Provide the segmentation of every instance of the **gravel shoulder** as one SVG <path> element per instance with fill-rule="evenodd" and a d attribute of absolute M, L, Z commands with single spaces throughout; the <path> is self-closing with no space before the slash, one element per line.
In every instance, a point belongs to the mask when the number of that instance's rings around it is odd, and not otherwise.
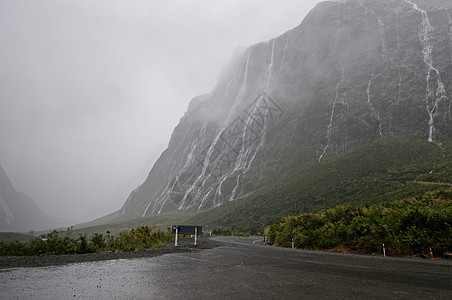
<path fill-rule="evenodd" d="M 211 249 L 219 246 L 221 244 L 206 237 L 200 237 L 197 241 L 197 246 L 194 245 L 194 238 L 179 239 L 177 248 L 174 243 L 170 243 L 165 247 L 154 249 L 148 249 L 132 252 L 119 252 L 113 253 L 109 252 L 82 254 L 60 255 L 32 256 L 0 256 L 0 269 L 4 269 L 24 267 L 40 267 L 61 265 L 75 263 L 95 261 L 123 259 L 129 259 L 147 257 L 153 257 L 173 253 L 182 253 L 198 251 L 205 249 Z"/>

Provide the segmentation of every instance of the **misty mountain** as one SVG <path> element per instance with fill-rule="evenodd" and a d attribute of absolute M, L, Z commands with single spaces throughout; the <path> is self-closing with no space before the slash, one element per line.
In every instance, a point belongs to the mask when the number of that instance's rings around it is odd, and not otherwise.
<path fill-rule="evenodd" d="M 20 231 L 27 232 L 31 230 L 42 230 L 55 228 L 62 225 L 60 222 L 44 214 L 36 204 L 32 198 L 25 194 L 15 190 L 10 180 L 1 166 L 0 167 L 0 232 L 15 231 Z"/>
<path fill-rule="evenodd" d="M 155 164 L 144 183 L 131 193 L 120 212 L 124 218 L 151 216 L 166 213 L 202 211 L 234 200 L 252 191 L 289 177 L 306 168 L 361 144 L 365 144 L 382 137 L 407 137 L 421 139 L 440 146 L 442 142 L 452 138 L 452 17 L 452 2 L 439 0 L 346 0 L 323 2 L 317 5 L 297 27 L 267 42 L 254 45 L 234 57 L 221 76 L 212 92 L 193 99 L 173 133 L 168 147 Z"/>

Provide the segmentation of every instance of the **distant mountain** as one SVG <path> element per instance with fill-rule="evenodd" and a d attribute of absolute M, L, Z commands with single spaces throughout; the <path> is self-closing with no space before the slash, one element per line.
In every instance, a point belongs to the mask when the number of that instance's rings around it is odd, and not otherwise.
<path fill-rule="evenodd" d="M 10 180 L 1 166 L 0 167 L 0 232 L 15 231 L 20 231 L 27 232 L 31 230 L 42 230 L 55 228 L 61 226 L 62 224 L 50 217 L 44 214 L 30 196 L 15 190 Z"/>

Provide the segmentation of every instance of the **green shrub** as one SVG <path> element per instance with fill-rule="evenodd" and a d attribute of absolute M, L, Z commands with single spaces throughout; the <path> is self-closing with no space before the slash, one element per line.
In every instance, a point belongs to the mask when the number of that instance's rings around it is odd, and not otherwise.
<path fill-rule="evenodd" d="M 63 232 L 55 230 L 49 233 L 36 237 L 24 242 L 14 241 L 0 241 L 0 255 L 5 256 L 53 255 L 90 253 L 95 252 L 110 251 L 114 252 L 118 251 L 127 252 L 141 250 L 147 248 L 153 249 L 164 246 L 173 238 L 171 233 L 168 229 L 165 233 L 159 229 L 151 228 L 146 225 L 126 231 L 122 231 L 117 237 L 113 237 L 108 230 L 105 235 L 97 233 L 95 233 L 89 241 L 86 235 L 81 235 L 76 239 L 70 237 L 71 231 L 69 229 L 62 238 Z"/>
<path fill-rule="evenodd" d="M 362 207 L 354 205 L 341 206 L 314 214 L 305 214 L 283 218 L 266 228 L 265 233 L 273 245 L 289 247 L 293 238 L 298 248 L 321 249 L 333 249 L 337 248 L 366 253 L 380 252 L 383 242 L 390 253 L 400 255 L 426 256 L 430 245 L 434 250 L 435 254 L 439 256 L 452 251 L 452 190 L 448 189 L 427 193 L 422 196 L 403 200 Z"/>

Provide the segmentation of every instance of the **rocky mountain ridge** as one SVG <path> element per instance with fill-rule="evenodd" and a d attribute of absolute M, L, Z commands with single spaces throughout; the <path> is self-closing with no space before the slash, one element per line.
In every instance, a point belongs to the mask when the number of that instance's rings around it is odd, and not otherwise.
<path fill-rule="evenodd" d="M 452 18 L 452 7 L 448 1 L 371 0 L 351 0 L 347 1 L 327 1 L 320 3 L 308 15 L 299 26 L 272 40 L 249 47 L 243 54 L 235 56 L 221 76 L 212 93 L 192 99 L 188 110 L 174 131 L 168 146 L 154 166 L 145 182 L 129 196 L 119 213 L 125 218 L 149 216 L 170 213 L 201 211 L 236 199 L 258 188 L 291 175 L 308 166 L 360 144 L 367 143 L 379 137 L 415 137 L 440 145 L 442 141 L 452 138 Z"/>

